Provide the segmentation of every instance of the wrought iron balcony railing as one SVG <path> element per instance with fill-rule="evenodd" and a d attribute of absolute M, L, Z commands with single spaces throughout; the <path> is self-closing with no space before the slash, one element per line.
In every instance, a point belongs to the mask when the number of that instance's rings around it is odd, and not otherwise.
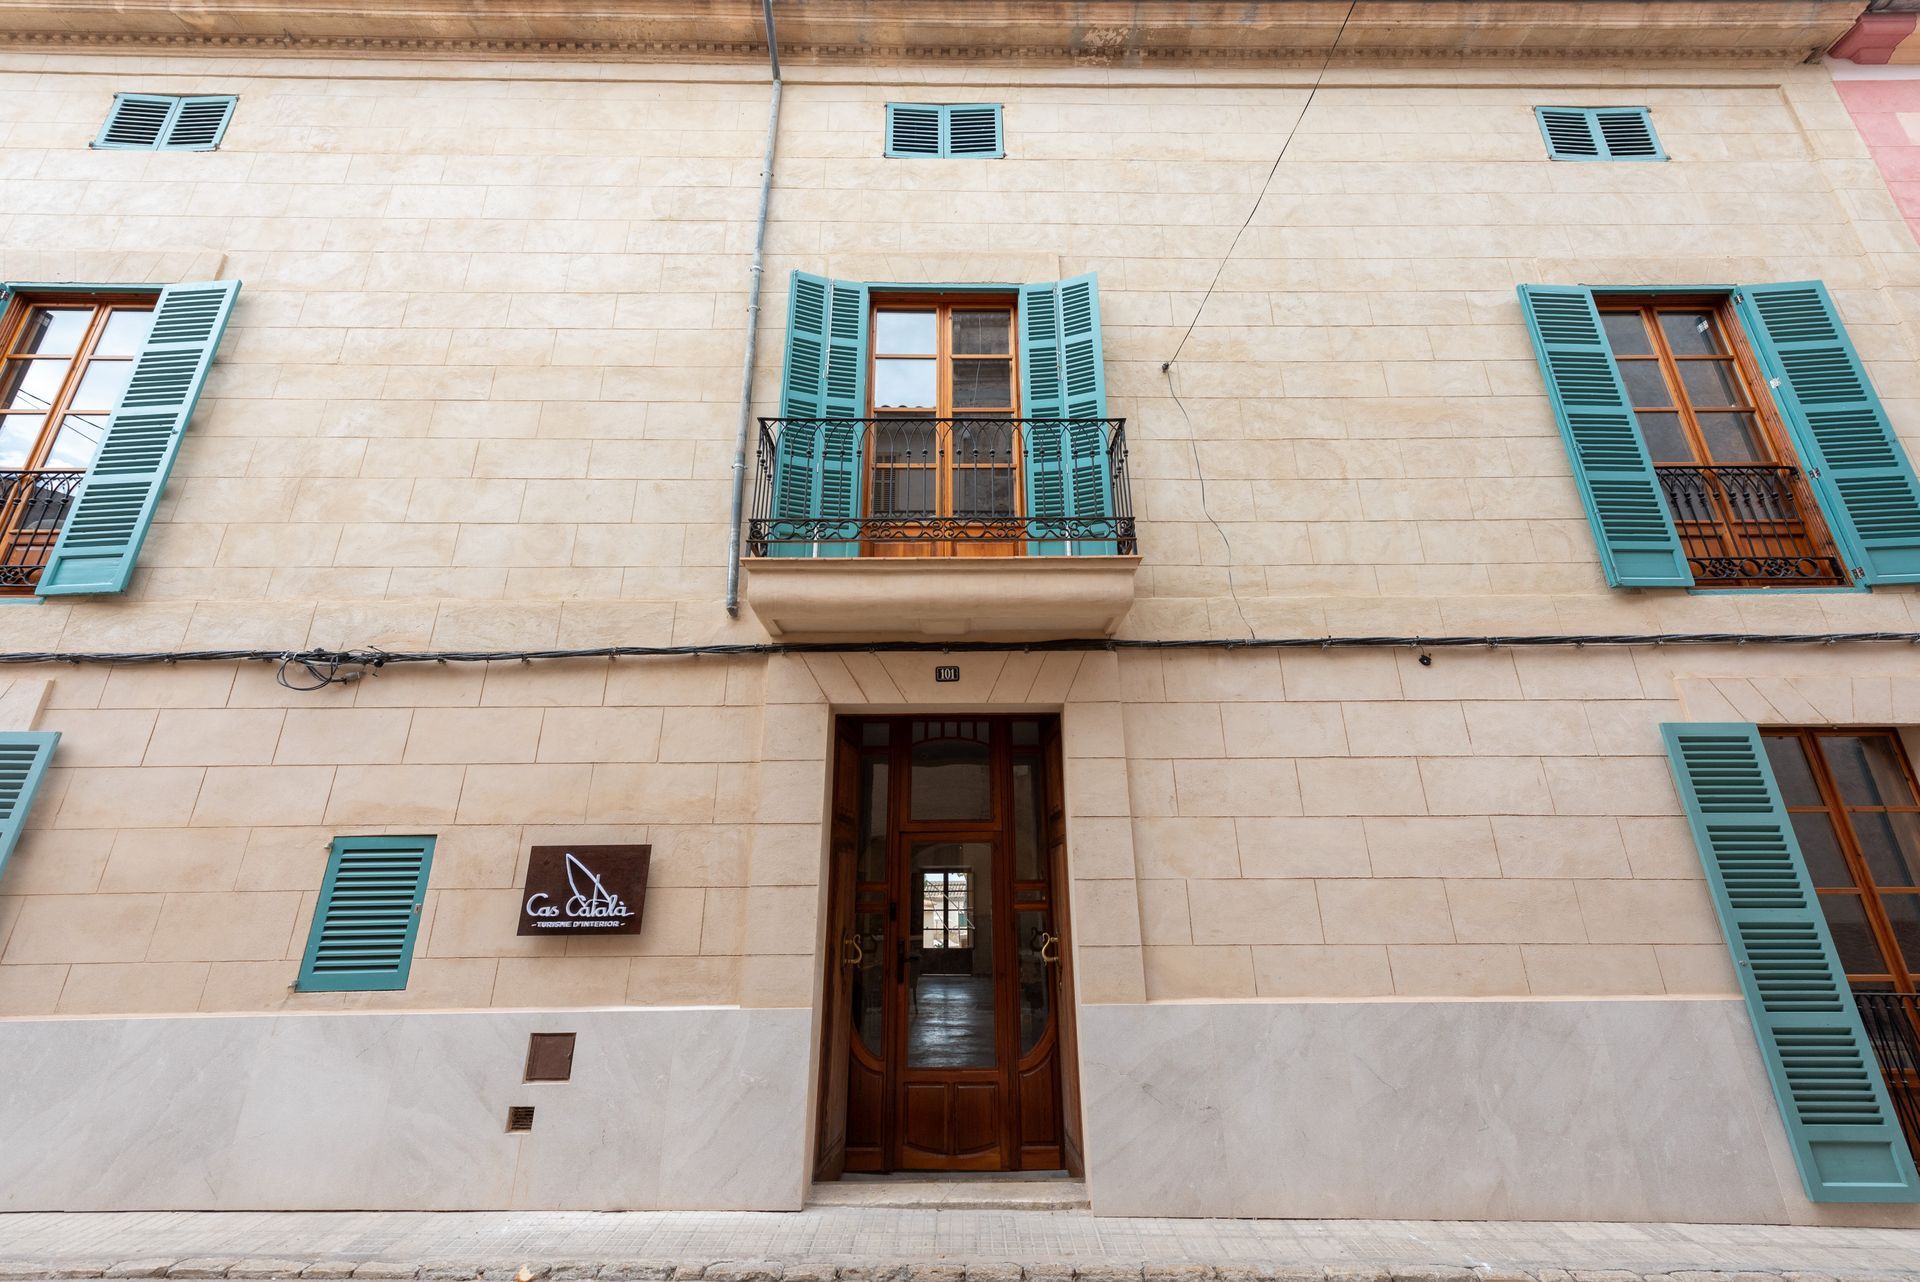
<path fill-rule="evenodd" d="M 1790 584 L 1800 586 L 1845 585 L 1851 580 L 1817 522 L 1808 520 L 1812 497 L 1798 468 L 1778 465 L 1656 465 L 1656 471 L 1697 584 L 1704 585 Z"/>
<path fill-rule="evenodd" d="M 1920 1162 L 1920 994 L 1889 992 L 1855 992 L 1855 1000 L 1889 1094 L 1911 1152 Z"/>
<path fill-rule="evenodd" d="M 897 416 L 866 419 L 762 418 L 746 545 L 751 556 L 1095 555 L 1135 553 L 1137 540 L 1129 487 L 1124 419 L 1038 419 Z"/>
<path fill-rule="evenodd" d="M 82 469 L 12 470 L 0 470 L 0 594 L 29 591 L 34 587 L 71 508 L 75 492 L 86 472 Z"/>

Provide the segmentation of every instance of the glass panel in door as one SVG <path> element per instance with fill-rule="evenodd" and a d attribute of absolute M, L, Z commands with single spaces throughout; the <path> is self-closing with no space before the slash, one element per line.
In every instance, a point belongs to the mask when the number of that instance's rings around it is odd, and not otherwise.
<path fill-rule="evenodd" d="M 995 961 L 993 943 L 993 843 L 985 841 L 926 841 L 912 843 L 908 877 L 908 906 L 911 913 L 907 956 L 906 1066 L 911 1069 L 992 1069 L 996 1064 Z"/>

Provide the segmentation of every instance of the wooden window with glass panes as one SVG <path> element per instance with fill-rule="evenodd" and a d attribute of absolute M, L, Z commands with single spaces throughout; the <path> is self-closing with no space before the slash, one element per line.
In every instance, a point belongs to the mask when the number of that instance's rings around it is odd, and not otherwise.
<path fill-rule="evenodd" d="M 1850 984 L 1856 989 L 1913 992 L 1920 987 L 1920 792 L 1901 736 L 1892 729 L 1820 729 L 1763 730 L 1763 737 L 1804 858 Z"/>
<path fill-rule="evenodd" d="M 869 531 L 884 530 L 889 538 L 867 544 L 864 556 L 1011 556 L 1022 552 L 1020 540 L 1005 538 L 1005 524 L 1022 513 L 1014 300 L 1010 297 L 937 298 L 887 295 L 875 301 L 872 319 L 871 414 L 866 485 Z M 999 539 L 983 538 L 998 525 Z"/>
<path fill-rule="evenodd" d="M 29 295 L 13 299 L 0 326 L 4 339 L 4 368 L 0 370 L 0 593 L 30 593 L 72 505 L 74 494 L 97 454 L 108 420 L 118 406 L 152 322 L 153 296 Z"/>
<path fill-rule="evenodd" d="M 1601 298 L 1597 299 L 1607 339 L 1698 587 L 1836 586 L 1851 582 L 1726 297 Z"/>

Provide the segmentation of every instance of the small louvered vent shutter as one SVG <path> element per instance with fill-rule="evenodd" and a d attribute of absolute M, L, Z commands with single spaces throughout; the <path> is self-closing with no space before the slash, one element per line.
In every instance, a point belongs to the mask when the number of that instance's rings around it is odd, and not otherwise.
<path fill-rule="evenodd" d="M 1526 285 L 1518 289 L 1554 411 L 1593 528 L 1608 582 L 1615 586 L 1692 586 L 1693 578 L 1607 341 L 1590 289 Z"/>
<path fill-rule="evenodd" d="M 1646 107 L 1606 108 L 1538 107 L 1535 114 L 1548 146 L 1549 157 L 1558 160 L 1665 160 L 1657 139 Z"/>
<path fill-rule="evenodd" d="M 1740 308 L 1782 410 L 1793 427 L 1830 525 L 1854 549 L 1866 583 L 1920 583 L 1920 481 L 1871 383 L 1824 284 L 1817 280 L 1741 287 Z"/>
<path fill-rule="evenodd" d="M 1669 723 L 1662 726 L 1671 764 L 1806 1193 L 1815 1202 L 1913 1202 L 1920 1199 L 1920 1183 L 1814 893 L 1799 846 L 1756 727 L 1745 723 Z"/>
<path fill-rule="evenodd" d="M 37 590 L 43 595 L 115 592 L 125 589 L 241 286 L 239 281 L 216 281 L 168 286 L 159 294 L 153 323 L 141 351 L 134 359 L 128 385 L 104 430 L 98 451 L 73 501 L 72 509 L 48 559 Z"/>
<path fill-rule="evenodd" d="M 218 146 L 237 101 L 231 97 L 188 97 L 180 100 L 179 109 L 161 145 L 164 150 L 207 150 Z"/>
<path fill-rule="evenodd" d="M 133 149 L 151 148 L 157 146 L 177 100 L 170 97 L 122 94 L 116 97 L 103 130 L 94 145 L 98 148 Z"/>
<path fill-rule="evenodd" d="M 1000 120 L 1000 109 L 997 105 L 957 106 L 946 107 L 948 123 L 948 155 L 957 157 L 992 158 L 1003 154 Z"/>
<path fill-rule="evenodd" d="M 421 916 L 435 838 L 428 836 L 363 836 L 336 838 L 332 849 L 296 987 L 304 991 L 382 991 L 405 989 L 413 947 Z"/>
<path fill-rule="evenodd" d="M 1551 155 L 1557 158 L 1598 158 L 1601 154 L 1600 145 L 1587 112 L 1577 109 L 1541 108 L 1538 113 L 1540 122 L 1548 140 Z"/>
<path fill-rule="evenodd" d="M 34 798 L 59 737 L 58 732 L 0 732 L 0 876 L 4 875 L 5 866 L 19 840 Z"/>
<path fill-rule="evenodd" d="M 891 103 L 887 105 L 885 155 L 900 158 L 998 158 L 1004 154 L 1000 106 L 996 104 L 913 104 Z"/>
<path fill-rule="evenodd" d="M 1653 159 L 1659 157 L 1660 151 L 1655 141 L 1649 117 L 1643 109 L 1607 110 L 1595 110 L 1594 116 L 1607 154 L 1611 159 Z"/>
<path fill-rule="evenodd" d="M 905 104 L 889 104 L 887 110 L 887 135 L 885 152 L 889 156 L 912 157 L 938 157 L 941 153 L 940 137 L 943 113 L 940 107 Z"/>

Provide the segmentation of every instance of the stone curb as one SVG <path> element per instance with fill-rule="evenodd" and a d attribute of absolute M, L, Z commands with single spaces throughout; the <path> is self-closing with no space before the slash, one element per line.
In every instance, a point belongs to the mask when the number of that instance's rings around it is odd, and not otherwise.
<path fill-rule="evenodd" d="M 285 1279 L 445 1282 L 1920 1282 L 1920 1270 L 1837 1273 L 1687 1270 L 1654 1272 L 1438 1266 L 1298 1266 L 1086 1263 L 924 1262 L 729 1260 L 705 1262 L 660 1259 L 599 1261 L 509 1262 L 302 1260 L 296 1258 L 152 1257 L 120 1261 L 0 1262 L 0 1282 L 94 1279 L 226 1279 L 230 1282 L 274 1282 Z"/>

